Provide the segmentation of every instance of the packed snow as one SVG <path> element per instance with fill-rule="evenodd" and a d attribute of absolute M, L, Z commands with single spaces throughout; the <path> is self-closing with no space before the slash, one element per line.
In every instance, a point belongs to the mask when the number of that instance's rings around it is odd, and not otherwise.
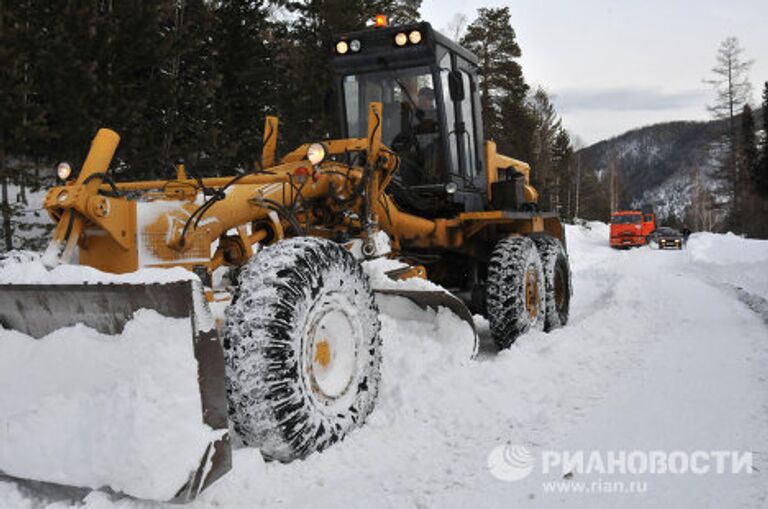
<path fill-rule="evenodd" d="M 201 400 L 197 382 L 197 363 L 194 357 L 190 320 L 164 317 L 152 310 L 139 310 L 118 336 L 105 335 L 82 325 L 60 329 L 39 340 L 15 331 L 0 328 L 0 387 L 13 389 L 0 392 L 0 469 L 12 476 L 94 488 L 106 487 L 141 498 L 170 500 L 198 467 L 206 447 L 215 437 L 212 429 L 203 424 Z M 0 508 L 8 495 L 0 488 Z"/>
<path fill-rule="evenodd" d="M 383 313 L 384 361 L 380 398 L 366 425 L 325 452 L 291 464 L 265 463 L 256 449 L 236 449 L 233 470 L 189 505 L 194 508 L 315 507 L 765 507 L 768 502 L 768 381 L 768 336 L 762 316 L 743 302 L 744 291 L 759 301 L 768 299 L 765 271 L 768 243 L 721 235 L 695 234 L 684 251 L 658 251 L 646 247 L 624 252 L 609 249 L 607 225 L 591 223 L 567 229 L 574 288 L 570 324 L 549 334 L 534 331 L 519 339 L 509 351 L 493 352 L 485 321 L 476 317 L 484 348 L 475 361 L 456 354 L 455 341 L 463 334 L 447 315 L 395 317 Z M 517 482 L 498 478 L 488 464 L 493 452 L 506 444 L 520 445 L 537 458 L 547 451 L 659 450 L 664 451 L 727 450 L 752 452 L 755 467 L 747 474 L 602 475 L 571 473 L 547 476 L 537 471 Z M 0 506 L 19 508 L 155 508 L 163 505 L 112 496 L 95 490 L 83 496 L 0 479 Z M 647 489 L 640 493 L 615 493 L 604 490 L 549 491 L 546 482 L 595 482 L 647 481 Z M 119 466 L 125 459 L 117 456 L 112 461 Z"/>

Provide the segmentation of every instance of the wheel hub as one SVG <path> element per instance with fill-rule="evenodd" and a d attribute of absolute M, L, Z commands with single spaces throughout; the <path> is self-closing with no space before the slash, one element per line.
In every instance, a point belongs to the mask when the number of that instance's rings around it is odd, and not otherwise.
<path fill-rule="evenodd" d="M 310 323 L 307 336 L 307 348 L 305 358 L 305 370 L 311 390 L 320 400 L 328 404 L 346 395 L 353 384 L 357 369 L 357 350 L 356 339 L 360 332 L 357 321 L 349 315 L 345 305 L 333 298 L 326 298 L 316 308 Z"/>
<path fill-rule="evenodd" d="M 538 315 L 539 309 L 539 293 L 537 277 L 535 272 L 533 269 L 529 269 L 526 273 L 525 284 L 526 306 L 530 319 L 535 320 Z"/>
<path fill-rule="evenodd" d="M 315 352 L 314 362 L 318 364 L 323 368 L 327 368 L 331 361 L 331 351 L 329 342 L 324 339 L 316 343 Z"/>

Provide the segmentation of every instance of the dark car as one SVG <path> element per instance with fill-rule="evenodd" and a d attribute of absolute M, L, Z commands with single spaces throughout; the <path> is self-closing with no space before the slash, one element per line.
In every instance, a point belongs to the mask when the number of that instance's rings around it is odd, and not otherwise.
<path fill-rule="evenodd" d="M 653 239 L 657 244 L 660 249 L 682 249 L 684 243 L 682 234 L 678 231 L 669 227 L 660 227 L 653 233 Z"/>

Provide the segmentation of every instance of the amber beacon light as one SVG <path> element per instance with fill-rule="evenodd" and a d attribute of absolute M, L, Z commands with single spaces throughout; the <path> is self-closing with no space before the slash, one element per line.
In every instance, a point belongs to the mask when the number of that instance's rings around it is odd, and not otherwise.
<path fill-rule="evenodd" d="M 375 18 L 375 27 L 379 28 L 380 27 L 387 27 L 388 23 L 387 16 L 383 14 L 377 14 Z"/>

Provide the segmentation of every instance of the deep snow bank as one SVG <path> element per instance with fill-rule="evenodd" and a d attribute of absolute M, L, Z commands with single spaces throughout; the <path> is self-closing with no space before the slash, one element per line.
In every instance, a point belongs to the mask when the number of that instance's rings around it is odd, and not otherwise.
<path fill-rule="evenodd" d="M 201 401 L 197 381 L 197 364 L 193 354 L 191 320 L 164 317 L 149 309 L 137 312 L 119 336 L 104 335 L 82 325 L 58 330 L 38 341 L 18 332 L 0 328 L 0 427 L 0 470 L 12 476 L 94 488 L 107 487 L 139 497 L 166 500 L 172 498 L 196 468 L 208 443 L 213 437 L 213 430 L 202 423 Z"/>
<path fill-rule="evenodd" d="M 745 239 L 732 233 L 718 234 L 703 232 L 692 234 L 687 245 L 692 261 L 720 265 L 725 265 L 745 263 L 768 263 L 768 240 Z"/>
<path fill-rule="evenodd" d="M 696 272 L 704 279 L 745 292 L 749 295 L 757 296 L 763 299 L 768 299 L 768 240 L 746 239 L 731 233 L 725 234 L 716 234 L 703 232 L 693 234 L 689 240 L 686 251 L 688 258 L 688 268 Z"/>

